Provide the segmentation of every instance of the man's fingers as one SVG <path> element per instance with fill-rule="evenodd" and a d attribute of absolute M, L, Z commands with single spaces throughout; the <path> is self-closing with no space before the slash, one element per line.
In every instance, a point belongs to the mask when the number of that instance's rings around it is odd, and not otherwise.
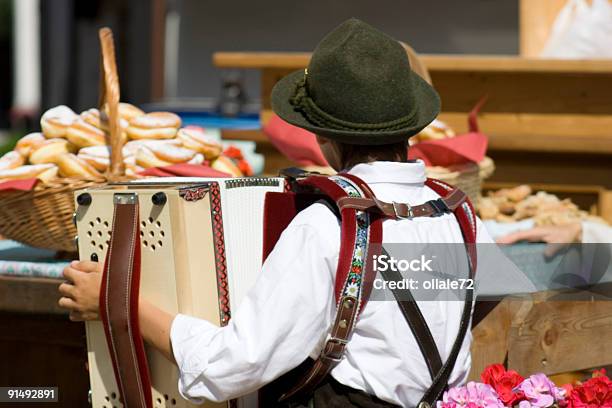
<path fill-rule="evenodd" d="M 99 262 L 87 261 L 72 261 L 70 265 L 72 268 L 82 272 L 97 272 L 101 271 L 101 265 Z"/>
<path fill-rule="evenodd" d="M 67 297 L 61 297 L 58 302 L 58 305 L 63 308 L 68 309 L 72 311 L 78 311 L 79 307 L 77 303 L 71 298 Z"/>
<path fill-rule="evenodd" d="M 519 231 L 512 233 L 502 237 L 498 238 L 496 242 L 500 244 L 510 244 L 515 243 L 521 241 L 540 242 L 544 240 L 546 233 L 542 228 L 537 227 L 532 229 Z"/>
<path fill-rule="evenodd" d="M 63 276 L 69 281 L 74 283 L 79 280 L 80 276 L 83 272 L 81 272 L 78 270 L 71 267 L 72 266 L 68 266 L 64 268 L 63 272 Z"/>
<path fill-rule="evenodd" d="M 81 313 L 80 312 L 72 311 L 71 311 L 69 315 L 69 318 L 70 320 L 75 322 L 80 321 L 84 321 L 85 319 Z"/>
<path fill-rule="evenodd" d="M 69 283 L 63 282 L 65 283 L 60 284 L 59 289 L 58 287 L 60 294 L 61 292 L 62 296 L 74 299 L 76 290 L 75 286 Z"/>

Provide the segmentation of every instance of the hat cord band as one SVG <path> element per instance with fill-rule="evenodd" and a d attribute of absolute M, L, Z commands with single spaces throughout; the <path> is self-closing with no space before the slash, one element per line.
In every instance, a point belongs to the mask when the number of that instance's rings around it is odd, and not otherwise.
<path fill-rule="evenodd" d="M 321 109 L 308 94 L 305 79 L 302 79 L 297 85 L 293 96 L 291 97 L 290 102 L 296 109 L 300 111 L 306 116 L 308 120 L 319 126 L 339 130 L 387 131 L 390 131 L 402 129 L 414 125 L 417 117 L 417 110 L 413 109 L 409 114 L 391 121 L 376 123 L 365 123 L 353 122 L 340 119 L 333 116 Z"/>

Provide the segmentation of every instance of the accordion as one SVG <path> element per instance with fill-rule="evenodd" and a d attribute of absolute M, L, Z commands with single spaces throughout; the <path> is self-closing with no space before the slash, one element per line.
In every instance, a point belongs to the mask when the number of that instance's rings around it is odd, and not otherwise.
<path fill-rule="evenodd" d="M 194 406 L 178 395 L 178 368 L 153 348 L 142 347 L 140 353 L 131 343 L 124 355 L 120 339 L 114 337 L 120 330 L 139 338 L 137 316 L 128 316 L 133 303 L 120 304 L 131 295 L 144 298 L 169 313 L 182 313 L 201 318 L 220 325 L 225 325 L 261 270 L 263 243 L 263 209 L 266 192 L 284 192 L 285 180 L 281 178 L 241 178 L 215 179 L 193 178 L 162 178 L 107 185 L 99 188 L 76 191 L 75 196 L 79 254 L 81 260 L 107 261 L 101 292 L 101 321 L 87 322 L 87 342 L 92 406 L 96 408 L 125 406 L 184 407 Z M 141 390 L 151 388 L 147 401 L 129 401 L 137 393 L 115 373 L 125 371 L 124 365 L 133 360 L 136 368 L 147 370 L 149 378 L 137 378 Z M 118 285 L 111 276 L 124 269 L 129 280 L 139 275 L 133 287 Z M 126 320 L 119 323 L 119 329 L 108 322 L 113 312 L 109 309 L 126 310 Z M 238 401 L 238 406 L 247 407 L 256 406 L 256 397 L 248 396 Z M 220 406 L 206 402 L 203 406 Z M 125 268 L 117 262 L 127 263 Z"/>

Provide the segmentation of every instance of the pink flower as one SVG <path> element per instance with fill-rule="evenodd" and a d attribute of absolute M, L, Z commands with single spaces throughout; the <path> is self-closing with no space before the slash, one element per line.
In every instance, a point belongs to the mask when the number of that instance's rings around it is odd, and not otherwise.
<path fill-rule="evenodd" d="M 454 387 L 445 392 L 443 396 L 443 400 L 437 403 L 437 408 L 504 408 L 504 404 L 500 400 L 497 394 L 493 388 L 486 384 L 474 382 L 469 382 L 466 386 Z"/>
<path fill-rule="evenodd" d="M 565 390 L 557 387 L 555 385 L 545 374 L 540 373 L 531 376 L 524 380 L 519 386 L 519 390 L 523 392 L 526 400 L 519 403 L 519 408 L 544 408 L 553 406 L 554 403 L 563 400 L 565 395 Z"/>

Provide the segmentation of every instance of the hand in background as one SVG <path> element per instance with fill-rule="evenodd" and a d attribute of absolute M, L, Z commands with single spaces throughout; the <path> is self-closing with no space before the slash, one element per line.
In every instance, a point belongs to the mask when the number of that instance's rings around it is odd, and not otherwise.
<path fill-rule="evenodd" d="M 537 242 L 544 242 L 548 244 L 545 250 L 544 255 L 548 257 L 552 257 L 568 245 L 572 243 L 580 242 L 582 233 L 582 228 L 581 223 L 577 222 L 561 226 L 548 226 L 536 227 L 532 229 L 515 232 L 502 237 L 495 240 L 499 244 L 512 244 L 520 241 Z"/>
<path fill-rule="evenodd" d="M 74 261 L 64 269 L 63 274 L 67 281 L 63 283 L 59 286 L 59 291 L 62 296 L 59 300 L 58 305 L 70 311 L 70 319 L 74 321 L 95 320 L 99 320 L 99 296 L 102 274 L 103 263 L 87 261 Z"/>

